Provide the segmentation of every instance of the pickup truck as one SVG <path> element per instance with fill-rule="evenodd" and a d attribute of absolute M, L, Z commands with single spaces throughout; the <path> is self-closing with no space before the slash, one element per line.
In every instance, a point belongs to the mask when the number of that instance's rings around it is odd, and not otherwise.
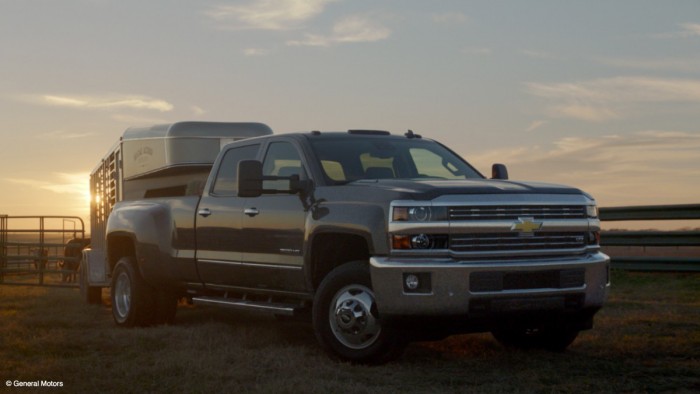
<path fill-rule="evenodd" d="M 104 234 L 114 320 L 118 326 L 144 326 L 174 322 L 178 299 L 185 297 L 195 303 L 265 311 L 280 315 L 310 315 L 314 332 L 322 347 L 336 359 L 360 363 L 382 363 L 397 357 L 409 341 L 438 338 L 461 332 L 491 332 L 502 345 L 562 351 L 572 343 L 580 331 L 592 328 L 594 314 L 602 307 L 609 290 L 609 258 L 599 251 L 600 225 L 595 199 L 575 188 L 550 184 L 510 181 L 505 166 L 495 163 L 489 180 L 448 147 L 409 131 L 403 136 L 375 130 L 350 130 L 346 132 L 313 132 L 268 135 L 242 139 L 222 147 L 206 180 L 185 182 L 183 186 L 116 203 L 109 215 Z"/>

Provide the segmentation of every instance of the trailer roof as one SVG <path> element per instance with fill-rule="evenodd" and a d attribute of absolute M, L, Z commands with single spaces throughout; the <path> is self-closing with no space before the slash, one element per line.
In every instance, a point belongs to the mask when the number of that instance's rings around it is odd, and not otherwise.
<path fill-rule="evenodd" d="M 122 140 L 131 140 L 149 138 L 188 137 L 224 137 L 228 136 L 243 137 L 251 137 L 272 134 L 271 128 L 263 123 L 249 122 L 215 122 L 186 121 L 169 124 L 162 124 L 145 127 L 135 127 L 129 128 L 124 132 Z"/>

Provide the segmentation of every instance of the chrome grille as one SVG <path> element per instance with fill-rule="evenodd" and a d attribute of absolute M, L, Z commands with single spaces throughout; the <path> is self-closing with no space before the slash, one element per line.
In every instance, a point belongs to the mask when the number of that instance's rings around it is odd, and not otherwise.
<path fill-rule="evenodd" d="M 453 221 L 469 221 L 492 220 L 516 220 L 521 217 L 531 217 L 536 220 L 551 219 L 586 219 L 586 207 L 580 205 L 546 206 L 542 205 L 508 206 L 501 205 L 499 206 L 471 206 L 449 207 L 449 218 Z"/>
<path fill-rule="evenodd" d="M 552 250 L 573 249 L 582 248 L 586 246 L 586 234 L 581 232 L 573 233 L 560 233 L 540 232 L 530 236 L 522 236 L 516 233 L 461 234 L 455 234 L 450 236 L 450 249 L 455 252 L 477 252 L 520 251 Z"/>

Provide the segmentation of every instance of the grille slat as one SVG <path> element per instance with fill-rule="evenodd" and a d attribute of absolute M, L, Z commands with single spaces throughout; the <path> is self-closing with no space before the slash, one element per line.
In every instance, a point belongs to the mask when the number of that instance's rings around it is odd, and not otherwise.
<path fill-rule="evenodd" d="M 498 234 L 470 234 L 466 236 L 460 235 L 454 235 L 450 237 L 450 249 L 456 252 L 478 252 L 501 251 L 544 250 L 551 249 L 572 249 L 585 247 L 585 233 L 538 233 L 531 236 L 520 236 L 519 234 L 503 233 Z"/>
<path fill-rule="evenodd" d="M 587 219 L 587 210 L 585 205 L 474 205 L 470 206 L 452 206 L 448 208 L 449 220 L 453 222 L 470 222 L 466 227 L 470 232 L 451 234 L 449 240 L 449 250 L 458 253 L 466 253 L 485 254 L 492 253 L 500 255 L 508 252 L 521 253 L 535 253 L 555 250 L 559 253 L 580 253 L 581 249 L 586 247 L 588 239 L 586 233 L 580 230 L 571 232 L 565 231 L 503 232 L 479 231 L 479 222 L 510 221 L 514 223 L 521 223 L 526 218 L 541 222 L 560 220 L 572 220 Z"/>
<path fill-rule="evenodd" d="M 586 206 L 573 205 L 571 206 L 489 206 L 465 207 L 450 207 L 449 212 L 449 220 L 460 221 L 497 220 L 516 220 L 521 217 L 532 217 L 536 219 L 571 219 L 586 218 Z"/>

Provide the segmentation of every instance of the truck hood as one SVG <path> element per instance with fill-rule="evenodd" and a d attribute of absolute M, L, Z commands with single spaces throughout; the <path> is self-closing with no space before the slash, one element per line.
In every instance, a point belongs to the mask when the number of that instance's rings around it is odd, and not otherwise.
<path fill-rule="evenodd" d="M 432 199 L 439 196 L 449 194 L 586 194 L 579 189 L 561 185 L 534 182 L 512 181 L 485 179 L 453 180 L 406 180 L 380 179 L 378 180 L 359 180 L 349 184 L 355 186 L 377 188 L 394 192 L 411 194 L 414 199 Z"/>

